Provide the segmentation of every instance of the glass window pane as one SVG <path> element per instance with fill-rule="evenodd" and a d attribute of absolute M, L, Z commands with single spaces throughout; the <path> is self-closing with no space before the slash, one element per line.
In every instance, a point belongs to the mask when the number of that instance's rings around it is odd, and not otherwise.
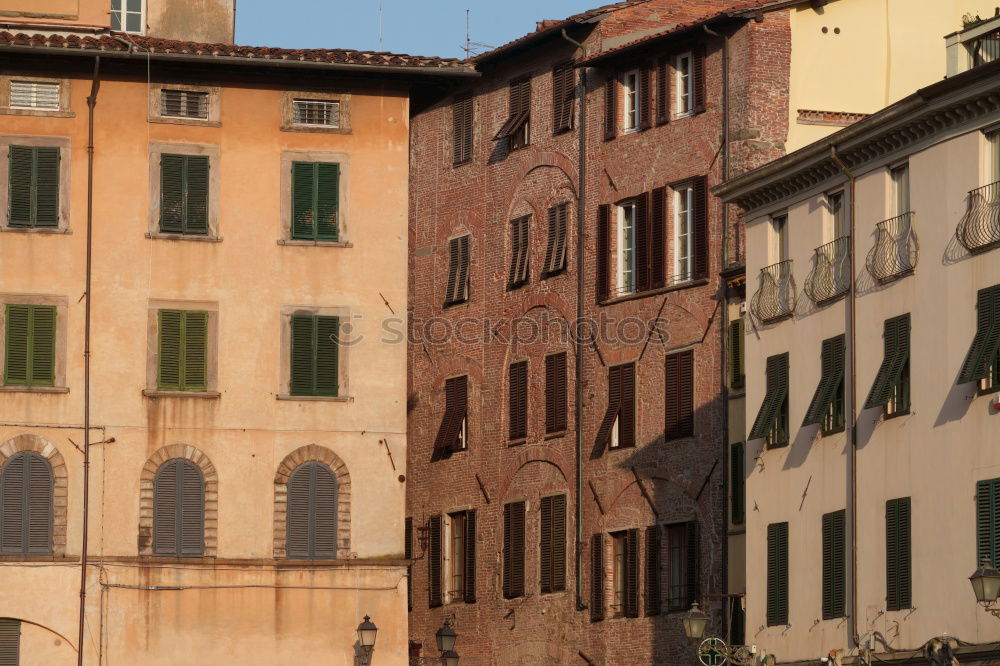
<path fill-rule="evenodd" d="M 137 33 L 142 32 L 141 18 L 141 14 L 127 14 L 126 21 L 126 31 L 128 32 Z"/>
<path fill-rule="evenodd" d="M 112 12 L 111 15 L 111 29 L 119 32 L 122 28 L 120 18 L 120 13 Z"/>
<path fill-rule="evenodd" d="M 128 11 L 133 12 L 142 12 L 142 0 L 127 0 L 127 7 Z"/>
<path fill-rule="evenodd" d="M 111 8 L 114 12 L 121 9 L 121 4 L 122 0 L 111 0 Z"/>

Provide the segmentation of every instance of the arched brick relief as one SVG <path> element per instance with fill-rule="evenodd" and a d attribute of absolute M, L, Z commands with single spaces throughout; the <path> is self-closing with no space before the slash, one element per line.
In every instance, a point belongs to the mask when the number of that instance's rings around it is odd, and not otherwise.
<path fill-rule="evenodd" d="M 469 376 L 470 385 L 481 386 L 483 382 L 483 373 L 481 365 L 477 362 L 465 356 L 454 354 L 443 359 L 436 366 L 436 374 L 433 384 L 434 390 L 443 390 L 445 382 L 447 378 L 464 374 Z"/>
<path fill-rule="evenodd" d="M 510 180 L 512 184 L 507 192 L 504 200 L 513 203 L 515 195 L 523 180 L 527 178 L 534 170 L 547 167 L 559 169 L 566 177 L 575 197 L 578 190 L 577 184 L 578 180 L 577 172 L 572 160 L 560 153 L 553 151 L 539 151 L 531 155 L 532 159 L 523 166 L 519 174 Z"/>
<path fill-rule="evenodd" d="M 559 472 L 563 479 L 568 482 L 567 470 L 567 463 L 559 453 L 551 447 L 542 445 L 529 445 L 521 448 L 515 457 L 508 463 L 501 476 L 501 484 L 497 496 L 501 498 L 505 497 L 518 472 L 528 464 L 539 462 L 552 465 Z"/>
<path fill-rule="evenodd" d="M 278 466 L 274 481 L 273 558 L 284 559 L 286 554 L 287 485 L 292 472 L 303 463 L 317 461 L 327 465 L 336 477 L 338 486 L 337 509 L 338 513 L 337 536 L 337 559 L 351 559 L 351 479 L 346 465 L 331 449 L 315 444 L 310 444 L 296 449 L 286 456 Z"/>
<path fill-rule="evenodd" d="M 5 441 L 0 447 L 0 470 L 5 465 L 8 459 L 21 452 L 28 451 L 37 453 L 46 459 L 51 467 L 53 478 L 52 552 L 55 557 L 65 556 L 67 532 L 68 478 L 65 460 L 55 445 L 39 436 L 30 434 L 22 434 Z"/>
<path fill-rule="evenodd" d="M 195 464 L 202 473 L 205 485 L 204 506 L 204 557 L 216 557 L 218 536 L 218 476 L 214 466 L 206 454 L 193 446 L 185 444 L 174 444 L 160 448 L 147 460 L 142 469 L 140 479 L 140 504 L 138 538 L 138 551 L 141 556 L 153 556 L 153 544 L 154 482 L 157 471 L 167 461 L 180 458 L 188 460 Z"/>

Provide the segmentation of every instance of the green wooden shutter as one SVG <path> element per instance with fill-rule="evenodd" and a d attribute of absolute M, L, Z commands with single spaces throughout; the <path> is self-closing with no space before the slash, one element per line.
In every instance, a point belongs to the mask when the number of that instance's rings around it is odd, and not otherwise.
<path fill-rule="evenodd" d="M 181 390 L 192 391 L 207 391 L 208 319 L 208 313 L 203 311 L 187 311 L 182 313 L 182 327 L 183 355 L 182 364 L 183 372 Z"/>
<path fill-rule="evenodd" d="M 442 605 L 441 567 L 442 563 L 442 515 L 432 515 L 429 520 L 428 547 L 427 555 L 428 563 L 428 571 L 429 607 L 438 607 Z"/>
<path fill-rule="evenodd" d="M 846 580 L 845 571 L 845 509 L 823 515 L 822 522 L 823 559 L 822 564 L 822 610 L 823 620 L 844 617 Z"/>
<path fill-rule="evenodd" d="M 32 185 L 34 166 L 34 153 L 32 147 L 10 145 L 9 150 L 9 222 L 10 227 L 32 227 L 33 219 Z"/>
<path fill-rule="evenodd" d="M 957 383 L 962 383 L 984 379 L 988 374 L 989 368 L 1000 347 L 1000 284 L 990 288 L 979 290 L 977 294 L 977 332 L 964 362 Z"/>
<path fill-rule="evenodd" d="M 59 177 L 60 149 L 56 147 L 36 147 L 11 145 L 9 149 L 9 219 L 8 223 L 11 227 L 24 228 L 28 227 L 53 228 L 58 227 L 59 217 Z"/>
<path fill-rule="evenodd" d="M 730 454 L 731 476 L 730 482 L 731 496 L 731 520 L 734 525 L 742 524 L 745 519 L 745 447 L 744 442 L 738 442 L 730 445 Z"/>
<path fill-rule="evenodd" d="M 315 376 L 316 383 L 314 393 L 318 396 L 337 396 L 339 389 L 339 338 L 340 318 L 336 316 L 319 316 L 315 318 L 316 331 Z"/>
<path fill-rule="evenodd" d="M 7 305 L 6 312 L 5 349 L 5 364 L 4 381 L 6 385 L 27 385 L 29 378 L 29 359 L 31 307 L 24 305 Z"/>
<path fill-rule="evenodd" d="M 1000 478 L 977 482 L 976 505 L 977 545 L 977 566 L 985 560 L 990 566 L 995 567 L 1000 560 Z"/>
<path fill-rule="evenodd" d="M 314 240 L 316 235 L 315 212 L 313 206 L 316 194 L 315 190 L 316 164 L 307 162 L 292 162 L 292 205 L 291 238 L 295 239 Z"/>
<path fill-rule="evenodd" d="M 788 397 L 788 363 L 789 357 L 788 352 L 768 357 L 766 367 L 767 391 L 760 410 L 749 435 L 750 440 L 766 437 L 777 418 L 782 418 L 783 407 Z"/>
<path fill-rule="evenodd" d="M 884 357 L 863 409 L 868 409 L 885 405 L 892 395 L 894 386 L 899 382 L 909 358 L 909 346 L 910 314 L 898 316 L 884 321 Z"/>
<path fill-rule="evenodd" d="M 34 152 L 34 213 L 33 226 L 41 228 L 57 228 L 59 221 L 59 186 L 60 149 L 56 147 L 35 147 Z"/>
<path fill-rule="evenodd" d="M 0 666 L 18 666 L 19 661 L 20 621 L 12 618 L 0 618 Z"/>
<path fill-rule="evenodd" d="M 53 386 L 55 375 L 56 308 L 51 306 L 7 305 L 6 313 L 5 362 L 4 383 L 8 385 L 23 386 Z"/>
<path fill-rule="evenodd" d="M 316 329 L 314 316 L 291 316 L 291 334 L 290 391 L 291 395 L 307 396 L 312 395 L 316 384 L 314 356 L 316 345 Z"/>
<path fill-rule="evenodd" d="M 769 524 L 767 536 L 767 626 L 787 625 L 788 621 L 788 522 Z"/>
<path fill-rule="evenodd" d="M 316 174 L 316 184 L 314 190 L 316 194 L 315 209 L 317 213 L 316 239 L 335 242 L 339 240 L 339 180 L 340 172 L 338 163 L 318 163 L 315 170 Z"/>
<path fill-rule="evenodd" d="M 162 154 L 160 160 L 160 231 L 164 233 L 184 233 L 184 205 L 185 175 L 186 161 L 183 155 Z"/>
<path fill-rule="evenodd" d="M 911 554 L 910 531 L 910 497 L 889 500 L 886 504 L 886 568 L 887 610 L 899 610 L 911 607 Z"/>
<path fill-rule="evenodd" d="M 818 424 L 822 420 L 841 385 L 844 375 L 844 354 L 845 336 L 841 335 L 823 341 L 821 351 L 821 378 L 804 419 L 802 425 Z"/>
<path fill-rule="evenodd" d="M 209 230 L 209 176 L 210 164 L 208 156 L 184 156 L 186 175 L 184 182 L 185 190 L 183 233 L 195 235 L 207 235 Z"/>

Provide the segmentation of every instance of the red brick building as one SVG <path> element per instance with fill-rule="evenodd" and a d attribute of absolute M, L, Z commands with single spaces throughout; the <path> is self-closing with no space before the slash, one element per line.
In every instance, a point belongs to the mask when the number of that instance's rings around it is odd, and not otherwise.
<path fill-rule="evenodd" d="M 726 423 L 726 283 L 719 273 L 741 259 L 737 220 L 707 193 L 708 187 L 781 154 L 786 133 L 789 44 L 787 9 L 755 2 L 632 0 L 537 26 L 536 32 L 474 59 L 483 77 L 467 87 L 417 106 L 411 133 L 409 444 L 408 455 L 408 555 L 412 557 L 410 635 L 414 663 L 438 657 L 433 635 L 447 618 L 456 629 L 462 664 L 681 664 L 693 659 L 693 646 L 684 636 L 680 618 L 696 600 L 711 614 L 710 632 L 743 641 L 738 607 L 718 595 L 728 592 L 727 535 L 733 527 L 727 497 L 729 444 Z"/>

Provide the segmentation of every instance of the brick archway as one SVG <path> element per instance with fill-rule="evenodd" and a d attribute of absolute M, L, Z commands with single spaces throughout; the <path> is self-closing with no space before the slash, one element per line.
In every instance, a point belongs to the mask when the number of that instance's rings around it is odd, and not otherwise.
<path fill-rule="evenodd" d="M 66 551 L 68 479 L 65 459 L 54 445 L 40 436 L 29 434 L 22 434 L 5 441 L 0 447 L 0 470 L 6 464 L 7 460 L 19 453 L 26 451 L 34 452 L 46 459 L 50 466 L 53 475 L 52 552 L 55 557 L 64 556 Z"/>
<path fill-rule="evenodd" d="M 154 480 L 157 472 L 162 465 L 169 460 L 180 458 L 188 460 L 195 464 L 202 473 L 205 485 L 204 518 L 204 557 L 217 557 L 218 523 L 218 476 L 213 464 L 205 453 L 193 446 L 184 444 L 175 444 L 159 448 L 144 464 L 140 478 L 140 504 L 138 538 L 138 551 L 141 556 L 153 556 L 152 542 L 154 491 Z"/>
<path fill-rule="evenodd" d="M 336 477 L 338 485 L 337 510 L 337 559 L 351 559 L 350 533 L 351 529 L 350 512 L 351 481 L 346 465 L 331 449 L 318 445 L 312 444 L 298 448 L 285 457 L 279 465 L 274 480 L 273 558 L 278 559 L 287 558 L 286 551 L 287 483 L 293 471 L 300 465 L 307 462 L 316 461 L 323 463 L 329 467 Z"/>

